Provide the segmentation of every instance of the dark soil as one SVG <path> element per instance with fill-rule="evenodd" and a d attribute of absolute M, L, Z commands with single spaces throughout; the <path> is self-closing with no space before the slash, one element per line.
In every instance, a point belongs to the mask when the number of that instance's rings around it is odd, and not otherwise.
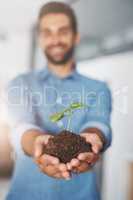
<path fill-rule="evenodd" d="M 54 136 L 55 137 L 49 139 L 48 143 L 44 148 L 44 153 L 48 154 L 52 156 L 58 157 L 60 160 L 60 162 L 66 163 L 70 161 L 72 158 L 76 158 L 79 154 L 79 153 L 86 152 L 90 152 L 91 150 L 91 145 L 85 141 L 85 139 L 79 135 L 76 134 L 66 130 L 63 130 L 58 134 Z"/>

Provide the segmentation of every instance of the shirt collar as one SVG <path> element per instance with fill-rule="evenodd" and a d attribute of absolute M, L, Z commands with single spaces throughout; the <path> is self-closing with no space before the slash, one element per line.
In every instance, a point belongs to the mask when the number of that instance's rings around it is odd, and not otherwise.
<path fill-rule="evenodd" d="M 50 71 L 47 65 L 44 69 L 39 72 L 39 78 L 40 80 L 44 80 L 49 77 L 53 77 L 53 78 L 62 80 L 65 79 L 72 79 L 76 77 L 78 73 L 76 67 L 76 65 L 73 70 L 70 74 L 63 78 L 60 77 L 53 73 L 51 72 L 53 71 Z"/>

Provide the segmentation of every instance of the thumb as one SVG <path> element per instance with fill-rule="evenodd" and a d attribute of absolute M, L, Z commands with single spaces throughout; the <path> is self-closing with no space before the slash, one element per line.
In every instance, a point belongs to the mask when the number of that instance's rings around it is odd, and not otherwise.
<path fill-rule="evenodd" d="M 43 152 L 43 145 L 40 143 L 36 143 L 34 149 L 34 154 L 35 158 L 37 158 L 41 156 Z"/>
<path fill-rule="evenodd" d="M 44 146 L 43 141 L 43 137 L 42 136 L 38 136 L 35 141 L 34 144 L 34 157 L 36 158 L 40 157 L 43 152 L 43 144 Z"/>
<path fill-rule="evenodd" d="M 34 154 L 35 158 L 40 157 L 43 153 L 43 149 L 44 145 L 46 145 L 47 144 L 50 137 L 54 137 L 50 135 L 44 135 L 42 136 L 38 136 L 38 137 L 35 142 L 34 150 Z"/>
<path fill-rule="evenodd" d="M 96 144 L 98 145 L 94 145 L 93 144 L 92 149 L 95 154 L 98 154 L 99 153 L 101 149 L 101 145 L 99 144 L 100 145 Z"/>

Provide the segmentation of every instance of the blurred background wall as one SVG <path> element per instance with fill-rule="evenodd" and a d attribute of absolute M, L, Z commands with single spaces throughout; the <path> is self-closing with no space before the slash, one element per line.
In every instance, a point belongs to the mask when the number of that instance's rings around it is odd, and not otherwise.
<path fill-rule="evenodd" d="M 79 24 L 79 30 L 81 34 L 81 42 L 79 46 L 76 50 L 76 57 L 79 71 L 89 77 L 93 77 L 98 79 L 107 81 L 111 89 L 113 98 L 112 129 L 113 127 L 113 143 L 111 148 L 106 152 L 100 165 L 100 173 L 101 192 L 102 200 L 132 200 L 133 164 L 133 139 L 132 130 L 133 108 L 133 80 L 132 76 L 133 72 L 133 22 L 133 1 L 129 0 L 104 0 L 100 1 L 94 0 L 66 0 L 66 2 L 72 5 L 76 12 Z M 36 19 L 39 8 L 47 1 L 37 0 L 39 1 L 27 0 L 29 1 L 15 0 L 12 2 L 0 0 L 1 5 L 0 8 L 0 98 L 0 171 L 0 200 L 3 200 L 10 184 L 11 176 L 13 169 L 12 148 L 9 140 L 10 128 L 8 125 L 8 116 L 5 110 L 2 95 L 4 88 L 8 81 L 22 72 L 31 70 L 34 68 L 40 68 L 45 67 L 46 61 L 42 53 L 37 44 L 36 35 Z"/>

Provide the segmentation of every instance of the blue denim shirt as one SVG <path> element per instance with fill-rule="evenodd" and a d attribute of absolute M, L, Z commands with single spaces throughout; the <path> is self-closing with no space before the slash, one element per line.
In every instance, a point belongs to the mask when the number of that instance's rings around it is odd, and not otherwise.
<path fill-rule="evenodd" d="M 8 103 L 8 111 L 11 121 L 12 130 L 11 133 L 11 140 L 16 152 L 17 156 L 12 180 L 10 190 L 7 196 L 7 200 L 69 200 L 99 200 L 99 193 L 97 188 L 95 172 L 93 170 L 77 175 L 73 175 L 70 181 L 55 179 L 41 173 L 31 157 L 25 155 L 21 147 L 21 143 L 20 141 L 23 133 L 28 130 L 35 129 L 56 134 L 64 128 L 67 128 L 68 119 L 64 118 L 56 124 L 50 121 L 49 117 L 50 115 L 68 107 L 69 104 L 75 102 L 81 102 L 87 105 L 87 108 L 76 110 L 73 114 L 71 122 L 71 130 L 77 134 L 78 134 L 86 128 L 91 127 L 95 127 L 101 130 L 106 140 L 104 151 L 110 146 L 112 137 L 110 124 L 111 108 L 111 93 L 106 83 L 101 81 L 92 79 L 79 74 L 76 69 L 71 74 L 64 78 L 60 78 L 52 72 L 47 67 L 40 71 L 35 71 L 23 74 L 20 75 L 13 80 L 9 82 L 7 89 Z"/>

